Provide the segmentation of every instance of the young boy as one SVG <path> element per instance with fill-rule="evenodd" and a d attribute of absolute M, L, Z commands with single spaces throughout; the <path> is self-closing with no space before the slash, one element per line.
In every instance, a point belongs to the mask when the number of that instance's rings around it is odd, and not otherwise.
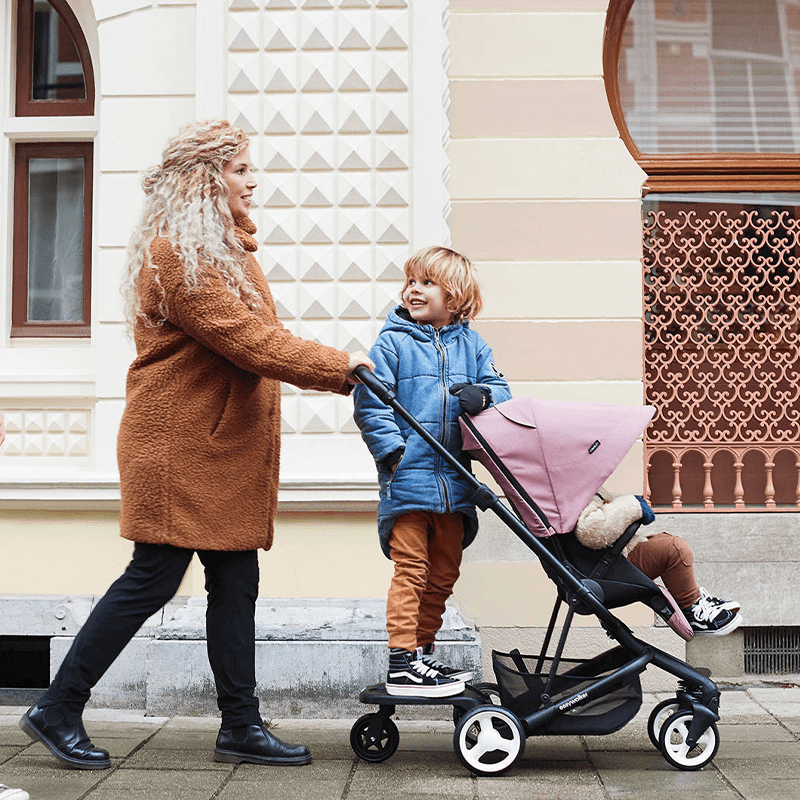
<path fill-rule="evenodd" d="M 476 536 L 477 519 L 469 485 L 398 416 L 361 385 L 355 389 L 355 419 L 377 464 L 380 489 L 378 520 L 380 542 L 384 552 L 396 564 L 387 600 L 387 628 L 390 648 L 386 690 L 389 694 L 442 697 L 460 693 L 471 673 L 451 669 L 434 658 L 434 639 L 440 628 L 446 602 L 459 575 L 462 551 Z M 369 355 L 376 364 L 375 375 L 395 391 L 398 401 L 455 456 L 462 453 L 458 416 L 463 411 L 472 415 L 510 397 L 509 386 L 494 364 L 491 349 L 469 326 L 469 321 L 481 310 L 482 302 L 473 266 L 467 258 L 445 247 L 429 247 L 412 256 L 405 264 L 406 281 L 401 294 L 402 305 L 391 312 Z"/>

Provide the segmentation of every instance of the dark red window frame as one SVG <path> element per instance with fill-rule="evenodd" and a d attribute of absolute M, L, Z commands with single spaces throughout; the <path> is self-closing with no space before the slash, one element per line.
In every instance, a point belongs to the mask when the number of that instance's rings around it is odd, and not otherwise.
<path fill-rule="evenodd" d="M 90 53 L 82 30 L 78 21 L 66 0 L 48 0 L 61 19 L 71 35 L 79 54 L 84 76 L 86 98 L 79 100 L 32 99 L 33 29 L 33 0 L 19 0 L 17 12 L 16 116 L 90 116 L 94 114 L 95 98 L 95 85 Z"/>
<path fill-rule="evenodd" d="M 91 325 L 91 269 L 93 158 L 93 143 L 54 143 L 20 143 L 16 144 L 15 161 L 13 260 L 12 315 L 11 337 L 89 337 Z M 65 322 L 55 321 L 36 321 L 28 319 L 29 173 L 30 158 L 82 158 L 84 162 L 83 288 L 83 309 L 82 320 Z"/>

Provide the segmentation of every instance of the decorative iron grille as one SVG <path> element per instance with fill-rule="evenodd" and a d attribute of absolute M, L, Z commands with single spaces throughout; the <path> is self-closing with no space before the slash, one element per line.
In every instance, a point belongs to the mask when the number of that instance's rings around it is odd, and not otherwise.
<path fill-rule="evenodd" d="M 644 374 L 646 402 L 657 408 L 645 435 L 647 493 L 653 505 L 712 510 L 800 509 L 800 291 L 800 202 L 795 206 L 793 196 L 728 195 L 648 195 L 644 207 Z"/>

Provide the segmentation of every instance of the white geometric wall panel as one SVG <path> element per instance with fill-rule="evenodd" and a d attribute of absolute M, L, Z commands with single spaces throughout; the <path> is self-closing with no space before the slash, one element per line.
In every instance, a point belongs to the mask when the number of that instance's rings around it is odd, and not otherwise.
<path fill-rule="evenodd" d="M 5 407 L 3 411 L 6 434 L 6 440 L 2 448 L 2 455 L 24 457 L 85 457 L 89 455 L 90 409 L 56 409 L 52 408 L 40 409 Z"/>
<path fill-rule="evenodd" d="M 416 47 L 430 47 L 430 43 L 412 41 L 413 15 L 422 4 L 405 0 L 230 0 L 227 10 L 226 115 L 251 135 L 251 154 L 259 175 L 258 206 L 250 212 L 258 228 L 260 261 L 271 286 L 282 321 L 296 334 L 347 350 L 370 349 L 388 311 L 397 304 L 403 277 L 402 266 L 416 245 L 412 229 L 412 194 L 415 178 L 432 183 L 440 193 L 443 180 L 442 169 L 415 175 L 412 157 L 415 136 L 427 135 L 424 126 L 412 131 L 412 61 Z M 354 432 L 351 401 L 283 387 L 283 437 L 291 452 L 291 437 Z M 439 126 L 443 97 L 441 91 L 436 99 L 437 112 L 426 129 L 444 152 Z M 433 40 L 438 73 L 430 78 L 436 82 L 444 77 L 442 31 Z M 441 27 L 445 2 L 426 0 L 427 11 L 437 9 L 436 24 Z M 442 220 L 447 209 L 441 205 L 436 210 Z"/>

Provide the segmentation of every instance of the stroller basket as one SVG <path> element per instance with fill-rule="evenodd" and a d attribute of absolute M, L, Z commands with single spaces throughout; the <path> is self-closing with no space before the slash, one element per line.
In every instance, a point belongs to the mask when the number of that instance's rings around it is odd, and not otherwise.
<path fill-rule="evenodd" d="M 502 704 L 520 717 L 530 716 L 544 707 L 555 705 L 568 697 L 586 689 L 602 678 L 627 664 L 631 659 L 630 654 L 618 646 L 591 659 L 560 659 L 556 673 L 548 687 L 554 659 L 520 654 L 516 649 L 509 654 L 492 651 L 493 666 Z M 604 734 L 619 730 L 638 712 L 642 702 L 642 692 L 638 674 L 634 674 L 616 688 L 600 697 L 584 705 L 578 705 L 555 717 L 543 733 Z"/>

